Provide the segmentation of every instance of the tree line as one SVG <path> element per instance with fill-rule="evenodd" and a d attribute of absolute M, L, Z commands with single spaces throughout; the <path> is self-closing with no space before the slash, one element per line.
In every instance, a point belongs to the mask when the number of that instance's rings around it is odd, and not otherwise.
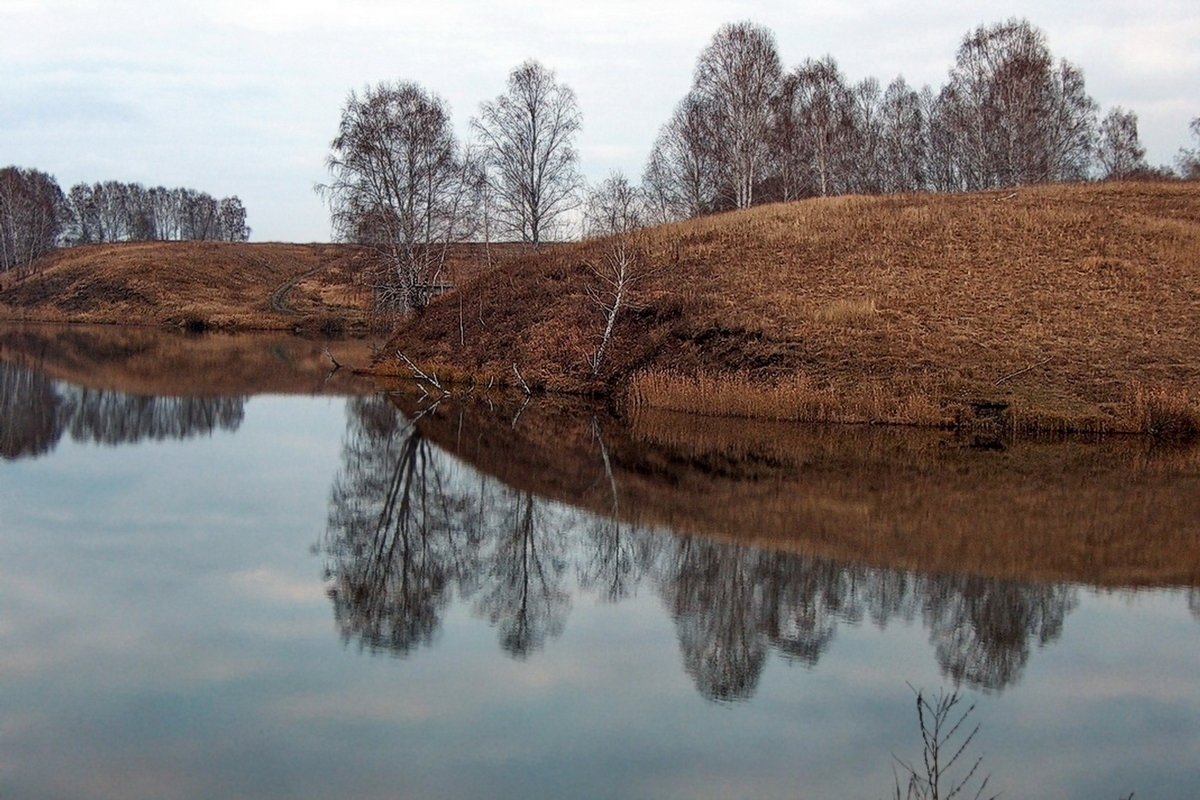
<path fill-rule="evenodd" d="M 381 83 L 349 94 L 327 162 L 331 180 L 318 188 L 330 205 L 336 237 L 369 246 L 378 256 L 372 282 L 379 305 L 419 312 L 445 283 L 448 248 L 456 242 L 500 239 L 537 245 L 563 235 L 582 218 L 585 236 L 626 236 L 637 227 L 764 203 L 849 193 L 872 194 L 924 191 L 963 191 L 1093 179 L 1200 178 L 1200 150 L 1180 150 L 1178 172 L 1148 165 L 1139 137 L 1137 113 L 1115 106 L 1102 119 L 1079 66 L 1052 56 L 1043 33 L 1024 19 L 1012 19 L 972 30 L 962 40 L 944 86 L 913 88 L 900 76 L 885 86 L 875 78 L 849 82 L 832 56 L 805 60 L 787 72 L 770 29 L 747 21 L 722 26 L 698 56 L 692 86 L 657 135 L 638 186 L 618 173 L 590 190 L 580 176 L 575 139 L 583 120 L 573 91 L 544 66 L 531 59 L 512 70 L 503 94 L 482 104 L 465 137 L 455 134 L 445 100 L 414 82 Z M 628 277 L 624 266 L 615 278 L 606 267 L 599 306 L 610 318 Z M 1200 139 L 1200 118 L 1190 129 Z"/>
<path fill-rule="evenodd" d="M 849 82 L 832 56 L 807 60 L 785 72 L 770 29 L 748 22 L 724 25 L 698 57 L 692 85 L 656 138 L 643 174 L 643 186 L 653 220 L 666 221 L 769 202 L 851 193 L 872 194 L 920 191 L 972 191 L 1023 185 L 1089 180 L 1175 177 L 1170 168 L 1149 166 L 1139 139 L 1137 113 L 1115 106 L 1100 120 L 1098 104 L 1087 92 L 1081 67 L 1052 56 L 1043 33 L 1024 19 L 1013 19 L 971 30 L 962 40 L 944 86 L 912 88 L 901 75 L 884 87 L 875 77 Z M 1195 153 L 1185 151 L 1180 158 L 1180 173 L 1194 176 Z"/>
<path fill-rule="evenodd" d="M 33 270 L 39 258 L 57 247 L 109 242 L 193 240 L 246 241 L 250 236 L 245 207 L 237 196 L 218 199 L 207 193 L 189 188 L 146 187 L 139 183 L 112 181 L 76 184 L 65 194 L 52 176 L 38 170 L 11 166 L 0 169 L 0 273 L 12 269 L 23 275 Z"/>

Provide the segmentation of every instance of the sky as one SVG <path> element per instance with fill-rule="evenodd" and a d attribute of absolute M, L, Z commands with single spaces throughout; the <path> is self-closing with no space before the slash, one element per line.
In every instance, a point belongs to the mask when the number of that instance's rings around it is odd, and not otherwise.
<path fill-rule="evenodd" d="M 527 58 L 539 59 L 575 90 L 584 119 L 578 142 L 581 170 L 594 182 L 618 169 L 637 179 L 658 130 L 689 86 L 695 59 L 722 23 L 749 19 L 773 29 L 784 66 L 832 53 L 851 82 L 873 75 L 885 84 L 901 73 L 913 86 L 943 84 L 962 36 L 977 25 L 1023 16 L 1045 31 L 1053 55 L 1079 63 L 1102 113 L 1116 104 L 1136 111 L 1150 163 L 1172 164 L 1180 146 L 1189 146 L 1188 120 L 1200 116 L 1200 3 L 1190 0 L 1064 2 L 1059 0 L 988 2 L 810 0 L 806 2 L 687 0 L 607 0 L 589 3 L 506 0 L 341 0 L 0 0 L 0 163 L 43 169 L 64 185 L 110 179 L 201 189 L 219 197 L 236 194 L 245 202 L 255 241 L 329 241 L 329 216 L 313 187 L 327 178 L 324 163 L 348 91 L 386 80 L 414 80 L 448 100 L 461 135 L 482 102 L 502 93 L 509 70 Z"/>

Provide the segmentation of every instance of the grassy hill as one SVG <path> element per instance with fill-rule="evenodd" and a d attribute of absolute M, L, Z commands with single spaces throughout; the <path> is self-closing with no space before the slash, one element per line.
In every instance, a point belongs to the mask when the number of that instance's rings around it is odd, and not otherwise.
<path fill-rule="evenodd" d="M 38 273 L 20 282 L 6 281 L 0 294 L 0 318 L 29 320 L 166 325 L 205 328 L 285 329 L 323 323 L 325 318 L 336 318 L 341 326 L 365 323 L 366 294 L 354 287 L 352 277 L 361 254 L 352 248 L 335 245 L 259 244 L 212 242 L 149 242 L 92 245 L 60 250 L 47 257 Z"/>
<path fill-rule="evenodd" d="M 656 228 L 641 234 L 645 271 L 617 322 L 603 367 L 594 378 L 588 365 L 606 321 L 588 292 L 600 286 L 590 266 L 602 265 L 610 243 L 599 241 L 557 246 L 516 259 L 439 301 L 396 332 L 375 369 L 397 375 L 410 374 L 396 352 L 446 379 L 516 383 L 514 366 L 534 388 L 609 393 L 640 405 L 690 411 L 792 419 L 930 424 L 983 423 L 1038 430 L 1195 430 L 1200 387 L 1200 185 L 1155 183 L 1041 187 L 973 194 L 830 198 L 767 206 Z"/>

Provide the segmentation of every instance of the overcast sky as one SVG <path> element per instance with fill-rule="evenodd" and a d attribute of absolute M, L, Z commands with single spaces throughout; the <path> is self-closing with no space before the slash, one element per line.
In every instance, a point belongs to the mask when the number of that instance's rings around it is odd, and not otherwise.
<path fill-rule="evenodd" d="M 1118 104 L 1136 110 L 1151 163 L 1172 163 L 1178 148 L 1188 143 L 1187 121 L 1200 115 L 1200 3 L 1195 0 L 947 2 L 760 1 L 604 0 L 589 3 L 500 0 L 344 0 L 338 3 L 300 0 L 0 0 L 0 165 L 11 163 L 49 171 L 63 184 L 107 179 L 190 186 L 220 196 L 238 194 L 247 206 L 254 240 L 328 241 L 328 215 L 312 188 L 325 177 L 323 162 L 348 90 L 383 80 L 412 79 L 441 94 L 451 105 L 461 134 L 481 101 L 501 93 L 509 69 L 530 56 L 545 63 L 576 91 L 585 122 L 579 140 L 582 170 L 594 180 L 617 168 L 637 178 L 658 129 L 689 85 L 695 58 L 722 22 L 750 19 L 774 30 L 785 67 L 808 57 L 832 54 L 852 82 L 873 74 L 885 84 L 900 73 L 913 85 L 942 85 L 962 34 L 979 24 L 1022 15 L 1045 31 L 1053 54 L 1083 66 L 1089 91 L 1105 110 Z"/>

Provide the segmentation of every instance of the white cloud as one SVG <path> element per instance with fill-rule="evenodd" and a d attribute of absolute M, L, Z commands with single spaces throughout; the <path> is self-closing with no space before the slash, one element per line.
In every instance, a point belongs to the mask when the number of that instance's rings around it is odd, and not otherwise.
<path fill-rule="evenodd" d="M 628 0 L 589 4 L 522 0 L 422 3 L 364 0 L 336 3 L 313 0 L 192 0 L 177 5 L 135 0 L 5 0 L 0 56 L 0 160 L 48 169 L 64 183 L 111 178 L 192 185 L 219 194 L 238 193 L 247 204 L 255 238 L 297 240 L 327 239 L 326 214 L 313 192 L 347 90 L 384 79 L 416 79 L 447 98 L 461 127 L 484 101 L 502 90 L 507 70 L 526 57 L 538 57 L 576 89 L 585 116 L 579 144 L 585 173 L 596 179 L 616 168 L 636 177 L 660 125 L 687 87 L 696 55 L 722 22 L 751 18 L 774 29 L 785 65 L 831 52 L 852 80 L 872 74 L 886 82 L 900 72 L 913 84 L 941 82 L 962 34 L 981 23 L 1023 15 L 1045 30 L 1054 52 L 1083 66 L 1090 90 L 1104 109 L 1117 103 L 1140 112 L 1143 139 L 1153 162 L 1167 162 L 1187 139 L 1187 121 L 1200 113 L 1194 87 L 1200 83 L 1200 8 L 1193 2 L 1142 3 L 1101 0 L 1082 10 L 1074 2 L 1009 2 L 835 2 Z"/>

